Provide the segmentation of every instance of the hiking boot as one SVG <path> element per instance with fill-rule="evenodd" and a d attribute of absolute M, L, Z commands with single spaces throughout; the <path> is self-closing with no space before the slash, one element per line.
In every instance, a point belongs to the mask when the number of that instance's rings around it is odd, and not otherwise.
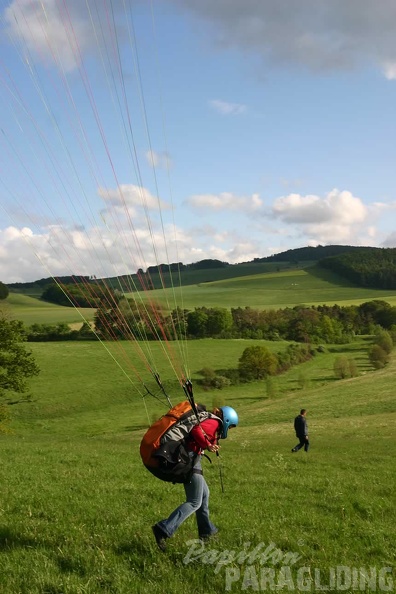
<path fill-rule="evenodd" d="M 156 525 L 155 525 L 151 527 L 157 544 L 157 545 L 161 551 L 165 551 L 166 549 L 166 539 L 168 538 L 166 534 Z"/>
<path fill-rule="evenodd" d="M 206 542 L 210 540 L 215 537 L 218 533 L 218 529 L 216 529 L 216 530 L 209 534 L 203 534 L 199 535 L 199 539 Z"/>

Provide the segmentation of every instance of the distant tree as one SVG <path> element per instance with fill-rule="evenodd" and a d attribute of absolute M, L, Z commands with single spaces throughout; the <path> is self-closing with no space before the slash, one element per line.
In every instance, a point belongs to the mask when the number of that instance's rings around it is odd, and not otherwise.
<path fill-rule="evenodd" d="M 337 379 L 344 379 L 348 377 L 349 377 L 350 373 L 349 361 L 347 357 L 345 356 L 340 356 L 335 359 L 333 366 L 334 373 Z"/>
<path fill-rule="evenodd" d="M 278 358 L 265 347 L 261 346 L 252 346 L 245 349 L 239 359 L 239 364 L 238 366 L 241 377 L 246 380 L 264 379 L 269 375 L 273 375 L 276 373 L 278 365 Z"/>
<path fill-rule="evenodd" d="M 351 358 L 348 359 L 349 368 L 350 377 L 355 377 L 358 375 L 358 371 L 357 366 L 355 359 Z"/>
<path fill-rule="evenodd" d="M 224 308 L 216 307 L 208 310 L 208 314 L 207 325 L 208 330 L 207 334 L 211 336 L 217 336 L 221 334 L 231 330 L 233 323 L 231 312 Z"/>
<path fill-rule="evenodd" d="M 216 259 L 205 259 L 200 261 L 193 263 L 189 265 L 189 268 L 198 270 L 201 269 L 224 268 L 230 265 L 226 262 L 221 261 Z"/>
<path fill-rule="evenodd" d="M 174 338 L 185 339 L 187 335 L 187 318 L 188 310 L 184 309 L 184 310 L 178 306 L 171 312 L 169 321 L 172 328 L 172 335 Z"/>
<path fill-rule="evenodd" d="M 196 308 L 193 312 L 189 312 L 187 316 L 187 320 L 188 334 L 195 337 L 201 338 L 206 336 L 207 328 L 208 316 L 206 308 Z"/>
<path fill-rule="evenodd" d="M 369 351 L 369 358 L 373 366 L 377 369 L 383 368 L 389 361 L 389 355 L 378 345 L 374 344 Z"/>
<path fill-rule="evenodd" d="M 7 298 L 9 294 L 9 290 L 7 286 L 3 283 L 0 280 L 0 300 L 3 300 Z"/>
<path fill-rule="evenodd" d="M 82 326 L 78 332 L 80 338 L 92 338 L 94 334 L 93 330 L 89 322 L 84 321 Z"/>
<path fill-rule="evenodd" d="M 39 373 L 39 368 L 34 360 L 31 352 L 22 344 L 26 339 L 23 323 L 16 320 L 9 321 L 3 317 L 0 320 L 0 400 L 7 403 L 9 394 L 13 392 L 20 393 L 26 392 L 27 388 L 26 380 L 31 377 Z"/>
<path fill-rule="evenodd" d="M 376 334 L 376 335 L 374 339 L 375 344 L 376 344 L 382 348 L 387 354 L 390 354 L 393 348 L 393 341 L 391 335 L 388 331 L 384 330 L 379 330 Z"/>

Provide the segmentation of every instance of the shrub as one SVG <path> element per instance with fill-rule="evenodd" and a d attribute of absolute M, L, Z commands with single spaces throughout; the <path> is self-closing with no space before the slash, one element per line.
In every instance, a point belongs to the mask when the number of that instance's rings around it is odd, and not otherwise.
<path fill-rule="evenodd" d="M 391 336 L 390 333 L 385 330 L 380 330 L 382 331 L 377 332 L 375 337 L 374 342 L 377 345 L 388 354 L 390 354 L 393 348 L 393 341 Z"/>
<path fill-rule="evenodd" d="M 239 360 L 239 371 L 241 376 L 246 380 L 263 379 L 270 375 L 272 375 L 276 373 L 278 365 L 278 358 L 265 347 L 261 346 L 253 346 L 245 349 L 242 354 Z"/>
<path fill-rule="evenodd" d="M 383 368 L 387 364 L 389 360 L 389 355 L 379 345 L 375 344 L 370 348 L 369 354 L 369 358 L 373 366 L 377 369 Z"/>
<path fill-rule="evenodd" d="M 357 366 L 355 359 L 351 358 L 349 358 L 348 361 L 349 367 L 350 377 L 355 377 L 358 375 L 358 371 Z"/>
<path fill-rule="evenodd" d="M 343 356 L 340 356 L 335 359 L 333 367 L 334 373 L 337 379 L 344 379 L 350 376 L 350 370 L 349 361 L 347 357 Z"/>

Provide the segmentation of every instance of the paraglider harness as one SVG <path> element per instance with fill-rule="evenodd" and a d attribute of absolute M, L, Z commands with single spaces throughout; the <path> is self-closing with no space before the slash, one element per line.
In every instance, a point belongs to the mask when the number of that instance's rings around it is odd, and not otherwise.
<path fill-rule="evenodd" d="M 188 448 L 188 441 L 192 439 L 189 434 L 193 427 L 210 418 L 214 418 L 222 423 L 221 419 L 212 413 L 208 412 L 203 405 L 195 405 L 194 401 L 189 398 L 172 408 L 149 428 L 143 438 L 140 445 L 140 453 L 144 465 L 152 474 L 163 481 L 175 483 L 189 483 L 193 474 L 203 472 L 193 468 L 198 456 Z"/>

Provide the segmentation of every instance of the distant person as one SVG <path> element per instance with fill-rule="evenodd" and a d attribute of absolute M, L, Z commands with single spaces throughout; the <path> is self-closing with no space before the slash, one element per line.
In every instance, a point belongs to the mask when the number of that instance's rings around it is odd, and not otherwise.
<path fill-rule="evenodd" d="M 307 409 L 301 409 L 300 413 L 294 420 L 294 427 L 299 443 L 290 451 L 296 452 L 304 447 L 305 452 L 308 452 L 309 448 L 308 424 L 306 418 Z"/>

